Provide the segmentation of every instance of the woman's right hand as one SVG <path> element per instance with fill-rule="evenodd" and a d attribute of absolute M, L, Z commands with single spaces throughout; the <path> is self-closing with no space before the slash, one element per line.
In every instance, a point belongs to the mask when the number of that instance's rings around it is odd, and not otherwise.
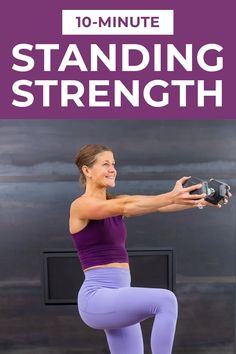
<path fill-rule="evenodd" d="M 196 206 L 202 203 L 203 202 L 206 195 L 205 193 L 201 194 L 190 194 L 190 192 L 200 188 L 202 187 L 202 183 L 194 185 L 184 188 L 183 185 L 191 176 L 186 177 L 186 176 L 180 179 L 176 182 L 175 186 L 172 191 L 173 199 L 173 203 L 183 205 Z"/>

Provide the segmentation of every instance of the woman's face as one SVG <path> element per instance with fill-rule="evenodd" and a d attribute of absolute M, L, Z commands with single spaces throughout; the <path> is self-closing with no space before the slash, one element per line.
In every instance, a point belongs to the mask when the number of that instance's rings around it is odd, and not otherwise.
<path fill-rule="evenodd" d="M 110 188 L 115 186 L 115 181 L 117 173 L 117 172 L 115 168 L 115 162 L 113 154 L 111 151 L 105 151 L 98 154 L 97 153 L 96 161 L 91 168 L 89 168 L 90 177 L 89 179 L 93 182 L 102 187 Z"/>

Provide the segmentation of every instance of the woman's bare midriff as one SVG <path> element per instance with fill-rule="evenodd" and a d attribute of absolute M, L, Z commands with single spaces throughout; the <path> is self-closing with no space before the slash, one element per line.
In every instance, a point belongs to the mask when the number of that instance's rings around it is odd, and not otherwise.
<path fill-rule="evenodd" d="M 85 271 L 95 268 L 100 268 L 111 267 L 124 268 L 129 269 L 129 264 L 127 263 L 108 263 L 110 264 L 102 265 L 94 266 L 84 269 L 84 271 Z"/>

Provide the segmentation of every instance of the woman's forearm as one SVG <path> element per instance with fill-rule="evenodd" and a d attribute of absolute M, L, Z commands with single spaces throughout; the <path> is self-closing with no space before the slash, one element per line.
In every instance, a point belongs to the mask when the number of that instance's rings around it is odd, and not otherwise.
<path fill-rule="evenodd" d="M 190 192 L 197 188 L 194 186 L 183 188 L 181 184 L 181 188 L 175 188 L 170 192 L 153 196 L 127 196 L 123 215 L 128 216 L 132 216 L 141 215 L 154 212 L 173 212 L 180 211 L 196 207 L 203 199 L 206 195 L 204 193 L 200 195 L 194 194 L 191 195 Z M 201 184 L 198 185 L 200 189 Z M 181 181 L 180 179 L 177 183 Z"/>
<path fill-rule="evenodd" d="M 196 205 L 181 205 L 174 204 L 170 205 L 167 206 L 163 207 L 162 207 L 158 209 L 158 212 L 174 212 L 181 211 L 189 209 L 196 208 Z"/>
<path fill-rule="evenodd" d="M 139 195 L 129 196 L 125 197 L 127 198 L 124 204 L 124 215 L 127 216 L 136 216 L 159 211 L 160 208 L 171 206 L 173 204 L 174 196 L 172 192 L 162 194 L 153 196 Z"/>

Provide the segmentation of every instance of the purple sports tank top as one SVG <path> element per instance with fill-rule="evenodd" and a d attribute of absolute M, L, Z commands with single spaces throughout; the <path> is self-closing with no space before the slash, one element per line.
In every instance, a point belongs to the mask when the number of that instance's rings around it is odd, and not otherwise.
<path fill-rule="evenodd" d="M 83 270 L 84 269 L 98 265 L 103 265 L 116 262 L 128 262 L 128 254 L 125 247 L 126 235 L 126 228 L 122 216 L 114 216 L 99 220 L 90 220 L 86 227 L 76 233 L 71 234 L 74 246 L 77 250 L 78 256 Z"/>

